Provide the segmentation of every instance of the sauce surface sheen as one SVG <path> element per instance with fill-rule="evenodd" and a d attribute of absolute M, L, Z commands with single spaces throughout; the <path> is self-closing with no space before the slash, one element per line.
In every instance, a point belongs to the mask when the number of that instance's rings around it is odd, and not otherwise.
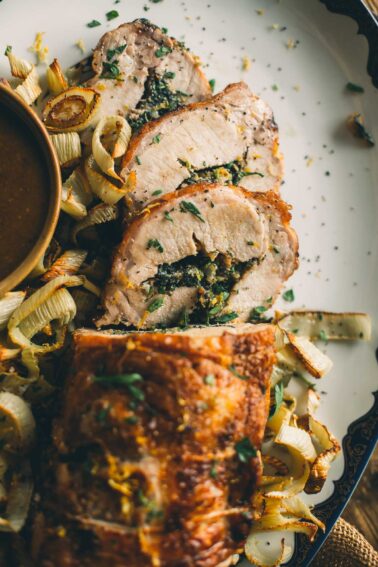
<path fill-rule="evenodd" d="M 46 167 L 41 150 L 29 129 L 23 122 L 4 106 L 0 103 L 0 280 L 6 277 L 21 264 L 33 247 L 42 231 L 48 208 L 48 179 Z"/>

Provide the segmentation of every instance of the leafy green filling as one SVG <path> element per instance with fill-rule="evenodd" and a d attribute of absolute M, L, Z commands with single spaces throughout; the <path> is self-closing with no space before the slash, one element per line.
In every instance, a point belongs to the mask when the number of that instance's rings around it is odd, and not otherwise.
<path fill-rule="evenodd" d="M 204 162 L 204 168 L 195 170 L 191 164 L 183 160 L 178 161 L 190 171 L 190 176 L 181 184 L 184 186 L 200 183 L 223 183 L 237 185 L 246 176 L 256 175 L 260 177 L 264 177 L 263 173 L 257 172 L 245 171 L 245 159 L 239 159 L 223 165 L 219 166 L 206 167 Z"/>
<path fill-rule="evenodd" d="M 183 321 L 187 324 L 194 324 L 225 323 L 238 317 L 236 313 L 230 313 L 220 314 L 226 304 L 232 289 L 251 265 L 258 262 L 258 258 L 242 262 L 233 260 L 230 256 L 218 254 L 213 259 L 201 251 L 197 255 L 189 256 L 171 264 L 161 264 L 155 277 L 149 282 L 151 286 L 149 294 L 169 294 L 179 287 L 191 287 L 196 288 L 198 293 L 197 304 L 192 313 L 184 313 Z"/>
<path fill-rule="evenodd" d="M 169 80 L 173 79 L 175 74 L 168 71 L 160 78 L 153 74 L 148 77 L 145 84 L 145 90 L 142 98 L 137 106 L 137 112 L 134 117 L 129 117 L 128 120 L 134 132 L 139 129 L 145 124 L 162 116 L 168 112 L 173 111 L 186 104 L 189 95 L 180 91 L 173 91 L 169 85 Z"/>

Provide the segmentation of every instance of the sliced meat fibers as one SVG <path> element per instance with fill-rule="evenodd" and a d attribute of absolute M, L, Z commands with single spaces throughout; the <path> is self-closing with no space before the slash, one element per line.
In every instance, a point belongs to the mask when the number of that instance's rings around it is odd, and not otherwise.
<path fill-rule="evenodd" d="M 121 25 L 116 29 L 106 33 L 100 40 L 93 54 L 92 66 L 96 76 L 86 84 L 99 90 L 102 100 L 102 115 L 119 114 L 128 118 L 133 129 L 137 129 L 147 122 L 157 118 L 166 112 L 174 110 L 187 103 L 204 100 L 212 95 L 209 83 L 202 71 L 198 61 L 183 44 L 170 37 L 159 28 L 143 18 Z"/>
<path fill-rule="evenodd" d="M 157 191 L 168 193 L 182 186 L 202 182 L 219 182 L 240 185 L 252 191 L 278 190 L 282 179 L 283 168 L 281 155 L 279 151 L 278 130 L 270 107 L 261 99 L 252 93 L 245 83 L 229 85 L 225 90 L 208 101 L 190 105 L 174 113 L 168 114 L 161 119 L 145 126 L 141 131 L 132 138 L 123 160 L 121 175 L 126 179 L 131 178 L 134 185 L 127 198 L 127 204 L 132 211 L 142 208 L 152 200 Z"/>
<path fill-rule="evenodd" d="M 232 555 L 242 549 L 251 524 L 251 500 L 261 474 L 260 449 L 268 413 L 270 373 L 275 360 L 273 327 L 266 325 L 244 325 L 237 331 L 230 328 L 200 329 L 174 334 L 154 333 L 116 335 L 88 331 L 75 332 L 72 368 L 63 396 L 61 414 L 55 425 L 52 472 L 44 487 L 45 498 L 34 528 L 35 563 L 42 567 L 209 567 L 230 565 Z"/>
<path fill-rule="evenodd" d="M 132 325 L 142 328 L 180 324 L 218 324 L 229 321 L 247 321 L 256 307 L 269 307 L 279 293 L 284 282 L 297 267 L 297 236 L 289 224 L 290 218 L 289 207 L 273 193 L 253 193 L 238 187 L 215 184 L 210 185 L 202 184 L 179 190 L 154 203 L 128 226 L 114 258 L 110 279 L 104 293 L 105 314 L 98 325 L 119 324 Z"/>

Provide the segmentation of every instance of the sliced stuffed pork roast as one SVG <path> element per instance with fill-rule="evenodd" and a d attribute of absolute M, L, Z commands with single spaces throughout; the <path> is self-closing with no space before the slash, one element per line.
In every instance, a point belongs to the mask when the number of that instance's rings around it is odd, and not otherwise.
<path fill-rule="evenodd" d="M 156 333 L 113 334 L 79 331 L 74 334 L 74 354 L 70 374 L 63 397 L 61 414 L 55 425 L 54 448 L 43 492 L 42 509 L 35 522 L 33 547 L 36 563 L 42 567 L 208 567 L 230 566 L 233 554 L 241 552 L 253 518 L 252 497 L 261 475 L 260 449 L 268 414 L 270 373 L 275 360 L 274 331 L 271 326 L 244 325 L 236 331 L 229 328 L 199 329 L 174 334 Z"/>
<path fill-rule="evenodd" d="M 280 291 L 283 283 L 297 267 L 297 236 L 289 224 L 290 218 L 289 207 L 273 193 L 252 193 L 242 188 L 231 186 L 199 184 L 179 190 L 154 203 L 128 226 L 114 258 L 110 281 L 106 287 L 104 297 L 105 314 L 98 324 L 125 324 L 145 328 L 183 324 L 220 323 L 231 320 L 247 321 L 254 307 L 269 306 Z"/>
<path fill-rule="evenodd" d="M 182 186 L 202 182 L 219 182 L 240 185 L 252 191 L 278 190 L 282 179 L 282 157 L 279 151 L 278 133 L 271 109 L 265 102 L 251 92 L 245 83 L 229 85 L 225 90 L 208 101 L 190 105 L 147 125 L 132 138 L 123 160 L 121 175 L 126 179 L 133 177 L 133 187 L 128 195 L 127 204 L 132 210 L 139 209 L 149 203 L 154 197 L 155 192 L 169 193 Z"/>
<path fill-rule="evenodd" d="M 137 129 L 147 122 L 188 103 L 203 100 L 211 96 L 211 90 L 207 79 L 201 70 L 198 60 L 178 41 L 170 37 L 159 28 L 143 18 L 133 22 L 123 24 L 116 29 L 106 33 L 100 40 L 93 54 L 92 67 L 96 75 L 87 82 L 87 86 L 96 88 L 101 94 L 103 116 L 119 114 L 127 117 L 133 129 Z"/>

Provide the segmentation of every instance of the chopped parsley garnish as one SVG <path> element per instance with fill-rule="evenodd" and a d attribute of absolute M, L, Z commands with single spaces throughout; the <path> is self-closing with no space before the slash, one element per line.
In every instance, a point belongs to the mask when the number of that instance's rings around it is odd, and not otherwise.
<path fill-rule="evenodd" d="M 350 82 L 349 81 L 346 85 L 346 89 L 349 91 L 357 93 L 364 93 L 364 88 L 361 86 L 357 84 Z"/>
<path fill-rule="evenodd" d="M 359 113 L 355 113 L 349 117 L 348 121 L 348 125 L 353 135 L 358 138 L 366 142 L 367 145 L 371 147 L 375 145 L 375 142 L 372 136 L 365 127 L 364 120 L 363 116 Z"/>
<path fill-rule="evenodd" d="M 152 191 L 152 196 L 157 196 L 161 194 L 162 194 L 163 191 L 160 189 L 155 190 L 153 193 Z"/>
<path fill-rule="evenodd" d="M 242 380 L 248 380 L 248 377 L 245 376 L 239 373 L 236 369 L 235 365 L 234 364 L 230 364 L 228 368 L 235 376 Z"/>
<path fill-rule="evenodd" d="M 109 413 L 110 409 L 109 407 L 105 407 L 100 409 L 96 416 L 96 421 L 100 422 L 104 422 L 106 419 Z"/>
<path fill-rule="evenodd" d="M 12 52 L 12 46 L 8 45 L 7 46 L 5 50 L 4 55 L 6 56 L 10 53 Z"/>
<path fill-rule="evenodd" d="M 165 211 L 164 213 L 164 217 L 167 221 L 174 222 L 172 217 L 169 212 Z"/>
<path fill-rule="evenodd" d="M 319 335 L 319 339 L 324 342 L 328 342 L 328 336 L 324 330 L 322 330 L 324 329 L 320 330 Z"/>
<path fill-rule="evenodd" d="M 215 87 L 215 83 L 216 83 L 215 79 L 211 79 L 210 81 L 209 79 L 209 84 L 212 92 L 214 92 Z"/>
<path fill-rule="evenodd" d="M 129 394 L 138 402 L 143 401 L 145 398 L 144 393 L 138 386 L 134 385 L 139 382 L 143 381 L 143 377 L 138 373 L 132 373 L 128 374 L 111 375 L 95 376 L 91 377 L 93 382 L 101 384 L 102 386 L 117 387 L 123 387 L 127 389 Z"/>
<path fill-rule="evenodd" d="M 164 252 L 164 249 L 159 240 L 155 239 L 149 239 L 147 245 L 147 250 L 153 248 L 162 253 Z"/>
<path fill-rule="evenodd" d="M 159 309 L 164 303 L 164 297 L 158 297 L 155 299 L 148 305 L 147 310 L 150 314 L 151 313 Z"/>
<path fill-rule="evenodd" d="M 125 44 L 120 46 L 113 48 L 115 49 L 108 49 L 106 55 L 107 61 L 111 61 L 116 54 L 121 54 L 126 49 L 127 45 Z"/>
<path fill-rule="evenodd" d="M 172 52 L 172 50 L 170 47 L 163 45 L 161 45 L 155 52 L 156 57 L 161 58 Z"/>
<path fill-rule="evenodd" d="M 224 324 L 233 320 L 237 318 L 238 316 L 239 315 L 235 312 L 229 312 L 231 313 L 226 313 L 218 317 L 215 321 L 218 324 Z"/>
<path fill-rule="evenodd" d="M 174 79 L 176 75 L 176 73 L 170 71 L 166 71 L 163 76 L 163 79 Z"/>
<path fill-rule="evenodd" d="M 240 462 L 247 463 L 251 458 L 256 457 L 257 453 L 249 438 L 245 437 L 238 441 L 235 445 L 235 449 Z"/>
<path fill-rule="evenodd" d="M 286 290 L 282 295 L 283 299 L 288 302 L 293 302 L 295 298 L 295 297 L 293 289 L 288 289 L 290 290 Z"/>
<path fill-rule="evenodd" d="M 263 315 L 268 309 L 267 307 L 263 306 L 257 306 L 252 309 L 249 317 L 249 321 L 252 322 L 258 323 L 259 322 L 268 322 L 271 320 Z"/>
<path fill-rule="evenodd" d="M 107 22 L 108 21 L 110 21 L 118 17 L 119 15 L 118 11 L 116 10 L 112 10 L 106 13 Z"/>
<path fill-rule="evenodd" d="M 214 461 L 211 467 L 210 472 L 210 477 L 216 479 L 218 475 L 217 470 L 217 463 L 218 462 Z"/>
<path fill-rule="evenodd" d="M 92 28 L 100 26 L 102 24 L 97 20 L 93 20 L 87 23 L 87 27 Z"/>
<path fill-rule="evenodd" d="M 272 247 L 274 252 L 277 254 L 281 253 L 280 252 L 279 248 L 278 248 L 275 246 Z"/>
<path fill-rule="evenodd" d="M 139 165 L 141 165 L 141 161 L 138 155 L 135 157 L 136 164 L 137 163 Z"/>
<path fill-rule="evenodd" d="M 167 34 L 168 32 L 168 28 L 164 27 L 161 28 L 163 34 Z"/>
<path fill-rule="evenodd" d="M 188 212 L 195 216 L 197 218 L 202 222 L 204 223 L 205 222 L 199 210 L 192 202 L 186 201 L 181 201 L 180 204 L 180 211 L 185 213 Z"/>
<path fill-rule="evenodd" d="M 120 70 L 118 66 L 118 61 L 109 62 L 105 61 L 103 63 L 103 69 L 101 74 L 101 78 L 114 79 L 118 79 L 120 75 Z"/>
<path fill-rule="evenodd" d="M 213 386 L 215 383 L 215 376 L 213 374 L 209 374 L 205 376 L 203 380 L 206 385 Z"/>
<path fill-rule="evenodd" d="M 125 423 L 132 425 L 134 425 L 138 423 L 138 417 L 135 415 L 131 415 L 133 416 L 127 416 L 129 417 L 125 418 Z"/>
<path fill-rule="evenodd" d="M 271 86 L 271 87 L 273 91 L 278 91 L 278 85 L 274 84 Z"/>
<path fill-rule="evenodd" d="M 284 387 L 284 385 L 282 381 L 277 384 L 274 387 L 273 394 L 274 392 L 274 402 L 271 407 L 270 414 L 269 412 L 269 417 L 273 417 L 276 413 L 280 407 L 283 401 Z"/>
<path fill-rule="evenodd" d="M 152 138 L 152 144 L 159 144 L 161 140 L 161 135 L 160 133 L 156 135 Z"/>

